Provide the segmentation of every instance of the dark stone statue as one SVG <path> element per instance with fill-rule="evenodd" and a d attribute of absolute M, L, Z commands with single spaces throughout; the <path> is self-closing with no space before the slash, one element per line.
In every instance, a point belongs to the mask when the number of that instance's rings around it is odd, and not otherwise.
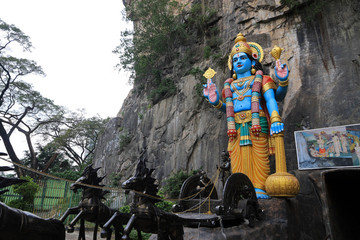
<path fill-rule="evenodd" d="M 156 179 L 151 176 L 154 170 L 146 168 L 146 163 L 147 157 L 145 149 L 140 156 L 134 176 L 125 181 L 122 185 L 122 188 L 128 191 L 131 190 L 135 193 L 131 207 L 131 216 L 124 230 L 124 234 L 122 239 L 130 239 L 129 235 L 131 230 L 134 228 L 138 230 L 139 239 L 141 239 L 140 231 L 157 234 L 159 240 L 183 240 L 183 230 L 182 219 L 176 215 L 162 210 L 156 207 L 154 204 L 160 201 L 157 194 L 159 185 L 155 184 Z M 104 225 L 104 230 L 110 224 L 117 219 L 116 215 Z"/>
<path fill-rule="evenodd" d="M 104 195 L 108 193 L 108 191 L 105 191 L 101 188 L 105 185 L 100 185 L 100 183 L 104 177 L 98 177 L 97 172 L 100 168 L 93 169 L 91 164 L 85 168 L 85 169 L 80 178 L 76 180 L 76 182 L 71 185 L 71 189 L 75 192 L 80 188 L 83 189 L 81 201 L 77 207 L 69 208 L 59 220 L 63 223 L 70 214 L 77 214 L 70 224 L 67 228 L 67 232 L 73 232 L 75 224 L 80 220 L 79 240 L 85 240 L 85 229 L 84 222 L 87 221 L 95 223 L 94 233 L 93 236 L 93 240 L 97 240 L 97 232 L 98 226 L 102 227 L 117 211 L 106 206 L 102 201 L 104 199 Z M 121 214 L 121 217 L 116 218 L 112 223 L 115 229 L 115 239 L 120 239 L 120 234 L 123 230 L 122 224 L 125 224 L 129 216 L 123 216 L 127 214 Z M 106 237 L 107 239 L 111 239 L 111 232 L 109 231 Z"/>
<path fill-rule="evenodd" d="M 0 201 L 0 240 L 65 240 L 65 229 L 61 221 L 52 218 L 48 219 L 43 219 L 31 213 L 10 207 Z M 15 184 L 26 182 L 26 180 L 15 178 L 0 177 L 0 188 L 3 188 Z M 7 167 L 0 167 L 0 171 L 8 171 L 14 169 Z M 0 194 L 2 194 L 8 190 L 1 190 Z"/>

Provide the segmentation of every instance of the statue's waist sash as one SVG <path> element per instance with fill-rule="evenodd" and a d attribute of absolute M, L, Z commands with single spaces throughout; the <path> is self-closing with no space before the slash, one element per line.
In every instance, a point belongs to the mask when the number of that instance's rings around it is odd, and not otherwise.
<path fill-rule="evenodd" d="M 236 113 L 235 114 L 235 122 L 239 124 L 243 124 L 249 122 L 251 122 L 252 118 L 252 114 L 251 110 L 247 110 L 249 111 L 243 111 Z M 266 117 L 265 112 L 262 110 L 259 111 L 259 116 L 262 117 Z"/>
<path fill-rule="evenodd" d="M 250 129 L 252 125 L 252 115 L 251 110 L 247 110 L 249 111 L 243 111 L 235 114 L 236 129 L 238 133 L 238 138 L 240 138 L 240 146 L 252 145 L 251 137 L 251 133 Z M 260 109 L 259 113 L 261 130 L 260 135 L 259 137 L 263 137 L 267 136 L 268 132 L 268 129 L 266 116 L 264 111 Z"/>

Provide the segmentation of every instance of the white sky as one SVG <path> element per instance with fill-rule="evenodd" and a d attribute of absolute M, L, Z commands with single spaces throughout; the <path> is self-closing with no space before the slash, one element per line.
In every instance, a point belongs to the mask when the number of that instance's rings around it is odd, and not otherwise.
<path fill-rule="evenodd" d="M 102 118 L 115 117 L 131 87 L 127 84 L 129 73 L 119 72 L 114 68 L 118 61 L 118 57 L 112 52 L 119 43 L 120 37 L 120 31 L 126 28 L 131 28 L 131 24 L 123 22 L 121 12 L 123 8 L 122 0 L 106 0 L 102 1 L 88 0 L 0 0 L 0 18 L 7 23 L 15 25 L 31 38 L 34 48 L 30 54 L 25 54 L 26 58 L 34 60 L 42 67 L 46 75 L 45 77 L 32 76 L 26 80 L 32 83 L 35 90 L 41 92 L 43 96 L 53 100 L 59 105 L 65 106 L 72 110 L 84 108 L 90 117 L 99 114 Z"/>
<path fill-rule="evenodd" d="M 116 116 L 131 88 L 128 84 L 129 73 L 119 72 L 114 68 L 118 61 L 118 56 L 112 53 L 120 41 L 120 31 L 132 27 L 130 23 L 126 23 L 122 20 L 123 0 L 106 0 L 102 1 L 88 0 L 0 0 L 0 18 L 8 24 L 13 24 L 29 36 L 34 47 L 31 53 L 19 56 L 36 61 L 43 69 L 46 74 L 45 78 L 33 75 L 25 79 L 33 84 L 35 90 L 39 91 L 44 96 L 53 100 L 56 104 L 61 105 L 73 110 L 84 108 L 89 117 L 99 114 L 103 118 Z M 24 149 L 24 136 L 12 136 L 13 146 L 19 157 Z M 0 152 L 6 152 L 1 143 Z M 1 160 L 0 165 L 5 164 Z"/>

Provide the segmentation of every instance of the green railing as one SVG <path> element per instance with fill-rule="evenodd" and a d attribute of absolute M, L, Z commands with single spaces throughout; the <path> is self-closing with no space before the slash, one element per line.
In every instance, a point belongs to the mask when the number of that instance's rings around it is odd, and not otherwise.
<path fill-rule="evenodd" d="M 33 180 L 38 184 L 40 188 L 35 197 L 33 205 L 31 207 L 33 213 L 43 218 L 55 218 L 59 219 L 64 213 L 68 208 L 73 207 L 78 205 L 81 199 L 81 191 L 74 193 L 70 188 L 71 183 L 67 181 L 52 179 L 48 179 L 44 180 L 43 179 L 39 180 Z M 118 209 L 125 204 L 125 197 L 123 191 L 112 190 L 105 196 L 106 200 L 104 203 L 111 208 Z M 21 196 L 15 193 L 12 186 L 3 189 L 8 189 L 9 191 L 2 195 L 2 201 L 6 204 L 13 200 L 21 198 Z"/>

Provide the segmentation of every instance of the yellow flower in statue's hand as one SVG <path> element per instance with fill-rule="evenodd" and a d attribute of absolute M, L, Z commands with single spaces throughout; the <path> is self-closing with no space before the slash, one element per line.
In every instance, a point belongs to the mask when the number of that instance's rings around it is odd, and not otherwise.
<path fill-rule="evenodd" d="M 206 79 L 210 79 L 214 77 L 213 76 L 218 72 L 215 72 L 212 68 L 208 68 L 204 74 L 203 75 Z"/>

